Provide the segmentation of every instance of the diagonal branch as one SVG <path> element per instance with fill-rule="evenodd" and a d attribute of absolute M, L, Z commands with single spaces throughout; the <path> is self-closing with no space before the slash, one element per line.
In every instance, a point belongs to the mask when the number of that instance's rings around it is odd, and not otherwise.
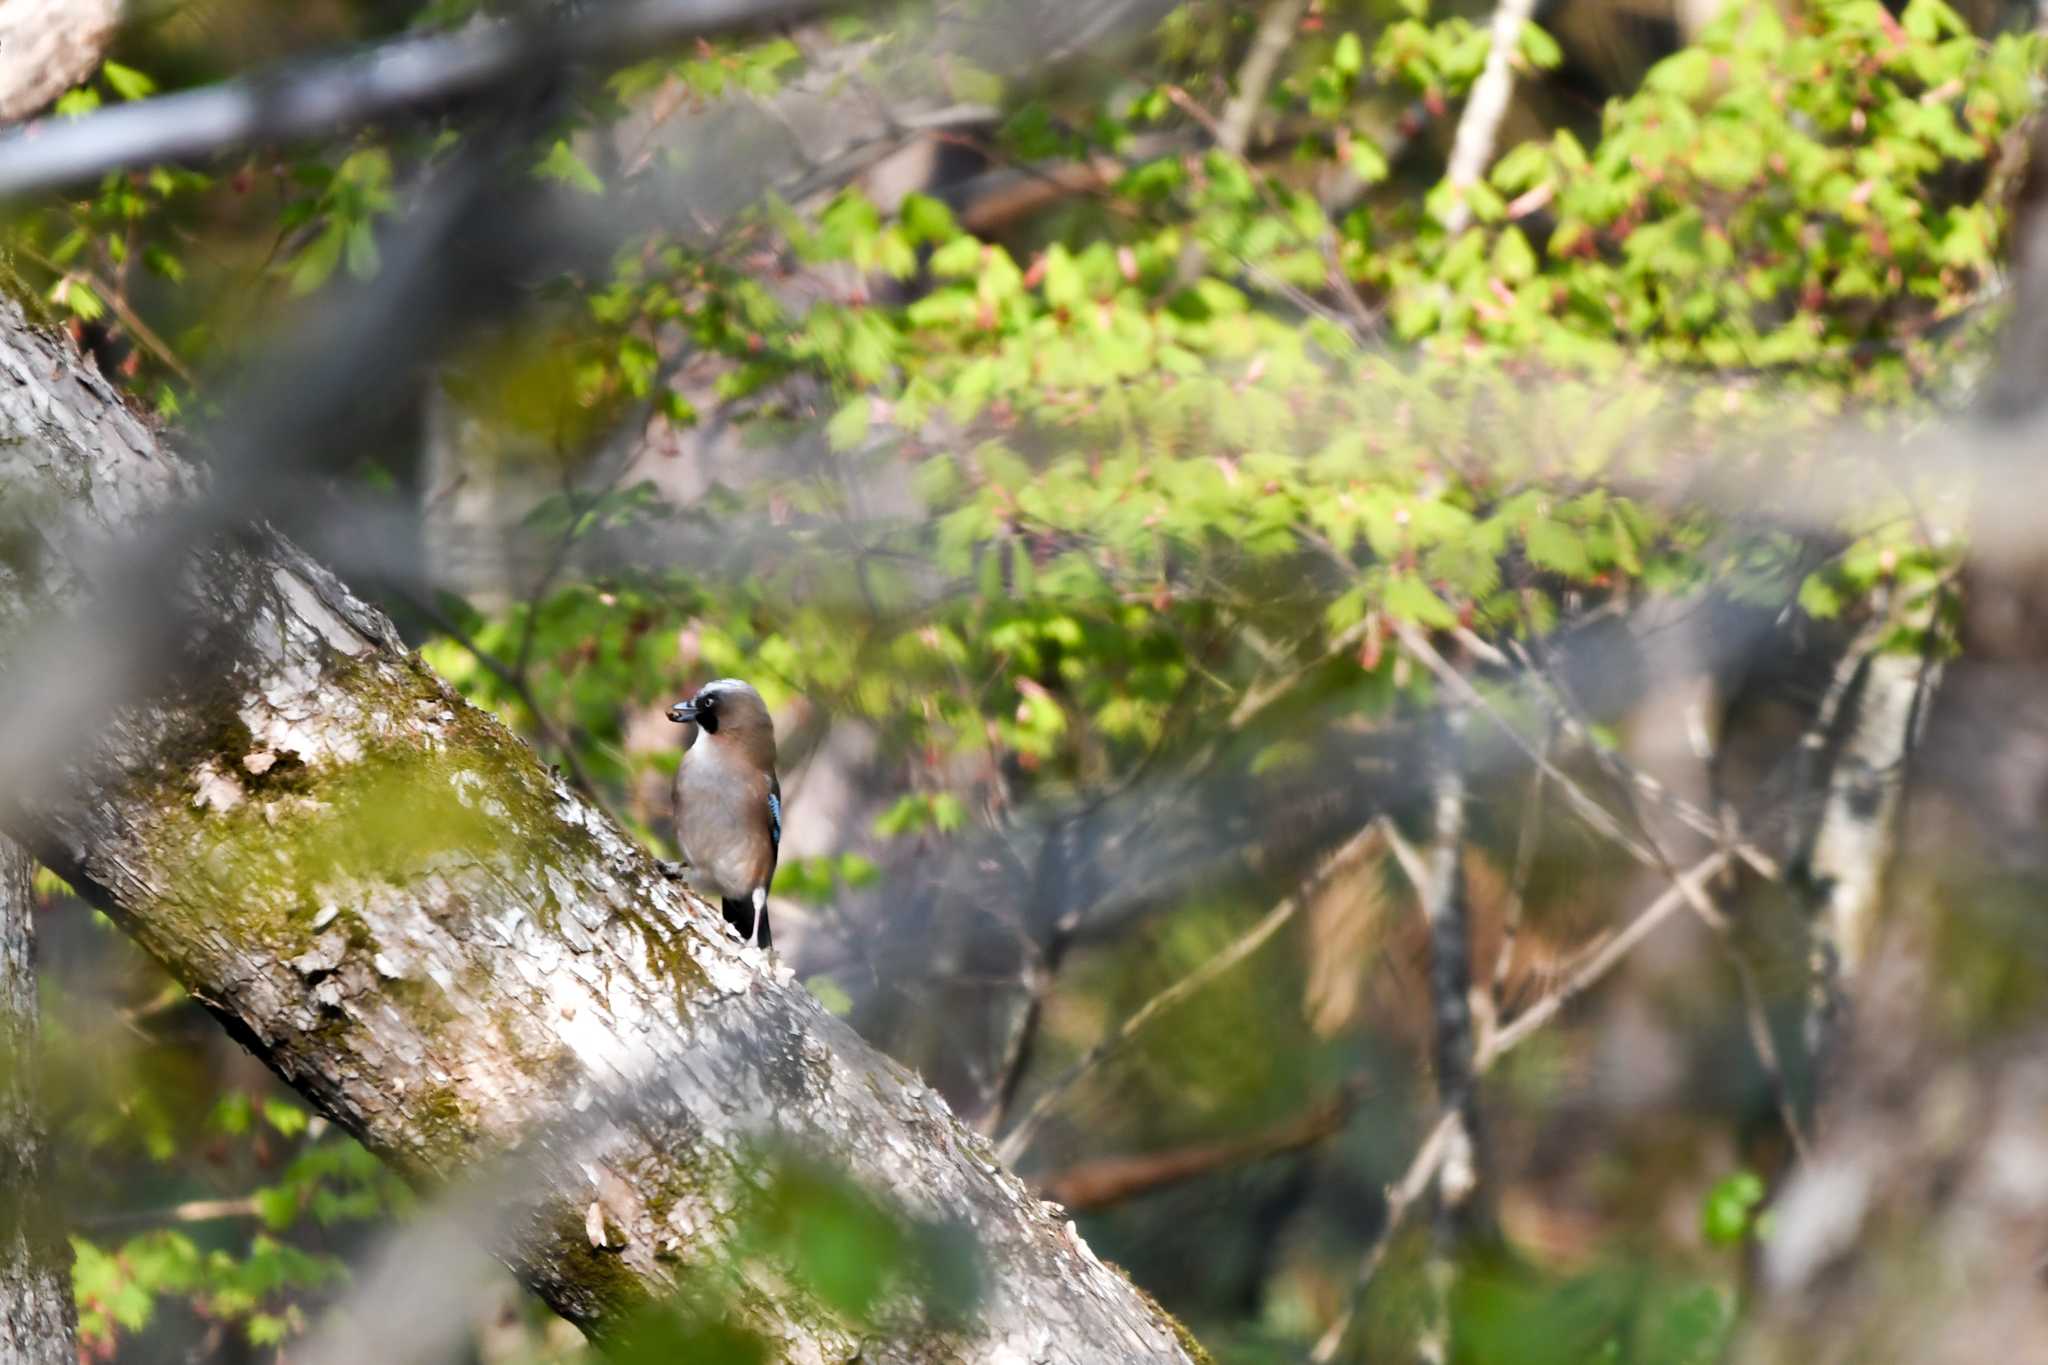
<path fill-rule="evenodd" d="M 1357 1105 L 1362 1089 L 1355 1083 L 1304 1113 L 1248 1137 L 1221 1142 L 1203 1143 L 1148 1154 L 1094 1159 L 1049 1175 L 1035 1182 L 1043 1195 L 1073 1212 L 1095 1211 L 1216 1171 L 1310 1147 L 1340 1131 Z"/>
<path fill-rule="evenodd" d="M 642 57 L 648 49 L 798 18 L 819 8 L 815 0 L 627 0 L 598 7 L 575 7 L 574 16 L 542 22 L 503 22 L 467 27 L 457 32 L 399 39 L 343 55 L 304 61 L 219 84 L 103 109 L 77 119 L 34 125 L 0 139 L 0 195 L 14 195 L 90 179 L 113 169 L 216 155 L 257 145 L 329 137 L 381 119 L 428 110 L 511 86 L 567 62 Z"/>

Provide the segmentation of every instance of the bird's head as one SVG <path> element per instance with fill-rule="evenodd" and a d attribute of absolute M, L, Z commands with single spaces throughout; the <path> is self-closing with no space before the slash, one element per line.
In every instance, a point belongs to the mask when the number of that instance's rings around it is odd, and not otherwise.
<path fill-rule="evenodd" d="M 674 704 L 666 711 L 669 719 L 745 749 L 772 769 L 775 753 L 772 721 L 763 699 L 751 685 L 739 679 L 726 678 L 707 683 L 687 699 Z"/>

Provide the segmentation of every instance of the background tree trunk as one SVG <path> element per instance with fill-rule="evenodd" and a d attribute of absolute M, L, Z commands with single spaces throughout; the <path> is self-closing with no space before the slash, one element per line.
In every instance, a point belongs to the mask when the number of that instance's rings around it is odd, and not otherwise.
<path fill-rule="evenodd" d="M 649 857 L 491 717 L 468 706 L 400 643 L 386 620 L 280 537 L 256 531 L 193 556 L 173 594 L 191 614 L 190 649 L 79 748 L 71 793 L 12 792 L 11 825 L 49 864 L 96 901 L 290 1085 L 412 1178 L 431 1184 L 509 1151 L 520 1165 L 509 1257 L 553 1308 L 602 1335 L 652 1295 L 683 1284 L 767 1340 L 772 1358 L 791 1360 L 1188 1361 L 1199 1349 L 1022 1186 L 916 1077 L 872 1051 L 765 958 L 727 938 L 717 913 L 660 876 Z M 132 542 L 194 479 L 65 342 L 31 329 L 10 303 L 0 310 L 0 506 L 62 508 L 77 529 L 66 543 L 19 534 L 0 564 L 0 628 L 19 630 L 33 613 L 79 606 L 91 535 Z M 962 1230 L 981 1256 L 979 1292 L 968 1325 L 941 1330 L 906 1289 L 882 1329 L 848 1321 L 778 1264 L 734 1255 L 756 1182 L 783 1152 L 849 1178 L 908 1218 Z"/>

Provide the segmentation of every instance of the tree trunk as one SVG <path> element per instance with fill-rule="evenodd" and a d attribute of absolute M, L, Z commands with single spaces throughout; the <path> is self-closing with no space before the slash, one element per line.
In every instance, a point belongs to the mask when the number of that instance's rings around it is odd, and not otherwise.
<path fill-rule="evenodd" d="M 0 840 L 0 1153 L 5 1166 L 0 1174 L 0 1287 L 0 1365 L 75 1365 L 77 1356 L 69 1248 L 46 1200 L 46 1148 L 37 1102 L 36 1070 L 37 1002 L 32 923 L 32 860 L 10 841 Z"/>
<path fill-rule="evenodd" d="M 12 826 L 40 856 L 108 912 L 289 1084 L 411 1178 L 431 1184 L 515 1151 L 522 1185 L 509 1259 L 558 1312 L 604 1336 L 650 1297 L 683 1286 L 758 1337 L 779 1360 L 1185 1361 L 1200 1355 L 1171 1320 L 1090 1252 L 1055 1208 L 1039 1203 L 919 1079 L 871 1050 L 767 959 L 727 938 L 718 913 L 662 877 L 649 857 L 491 717 L 470 707 L 401 644 L 386 620 L 283 539 L 257 530 L 197 554 L 176 594 L 195 612 L 190 659 L 166 662 L 149 695 L 112 715 L 77 756 L 71 793 L 13 792 Z M 77 525 L 119 543 L 194 479 L 64 342 L 32 330 L 10 303 L 0 313 L 0 509 L 42 509 L 1 537 L 0 630 L 17 630 L 28 613 L 78 605 Z M 747 1232 L 780 1152 L 844 1176 L 911 1220 L 962 1227 L 981 1256 L 979 1291 L 967 1320 L 945 1328 L 913 1285 L 894 1292 L 879 1315 L 855 1322 Z"/>
<path fill-rule="evenodd" d="M 119 0 L 0 0 L 0 123 L 13 122 L 38 112 L 69 88 L 90 78 L 115 35 L 123 6 Z"/>

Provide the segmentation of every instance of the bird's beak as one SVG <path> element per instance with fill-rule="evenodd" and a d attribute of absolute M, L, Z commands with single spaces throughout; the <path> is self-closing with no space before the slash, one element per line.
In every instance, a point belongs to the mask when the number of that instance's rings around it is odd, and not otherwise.
<path fill-rule="evenodd" d="M 696 709 L 693 701 L 686 700 L 674 703 L 667 710 L 667 719 L 679 724 L 693 722 L 696 717 Z"/>

